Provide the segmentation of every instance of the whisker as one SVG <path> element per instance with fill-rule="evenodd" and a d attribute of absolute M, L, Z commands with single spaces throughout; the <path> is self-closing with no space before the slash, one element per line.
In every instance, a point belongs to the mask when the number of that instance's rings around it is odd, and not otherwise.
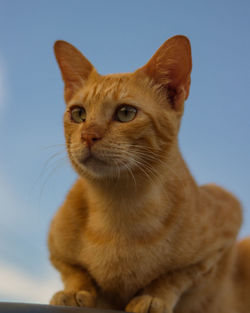
<path fill-rule="evenodd" d="M 174 169 L 170 167 L 167 163 L 168 162 L 162 162 L 164 161 L 160 160 L 158 155 L 146 147 L 140 147 L 140 149 L 143 148 L 141 149 L 145 151 L 148 153 L 144 156 L 147 158 L 155 161 L 162 165 L 174 175 L 182 186 L 184 191 L 185 191 L 185 195 L 184 193 L 185 199 L 188 196 L 186 190 L 186 189 L 182 180 L 177 174 L 174 170 Z"/>
<path fill-rule="evenodd" d="M 129 163 L 133 164 L 134 165 L 145 174 L 146 178 L 147 177 L 153 184 L 154 182 L 150 176 L 149 174 L 154 175 L 154 173 L 151 167 L 147 164 L 141 162 L 137 159 L 136 159 L 134 155 L 128 151 L 122 151 L 122 153 L 121 154 L 126 156 L 127 160 L 124 160 L 122 163 L 123 167 L 124 165 L 126 169 L 132 173 L 134 181 L 135 179 L 135 177 L 132 170 L 128 165 L 128 161 L 130 161 Z M 116 154 L 112 153 L 112 156 L 119 156 L 119 158 L 121 158 L 120 154 Z M 142 167 L 144 166 L 145 168 Z M 121 159 L 120 160 L 121 162 Z M 155 176 L 156 178 L 156 175 Z"/>
<path fill-rule="evenodd" d="M 65 143 L 63 144 L 56 144 L 43 147 L 41 147 L 41 150 L 45 150 L 55 148 L 61 147 L 65 147 Z"/>
<path fill-rule="evenodd" d="M 57 164 L 58 165 L 53 167 L 55 168 L 52 168 L 49 174 L 43 183 L 39 194 L 39 204 L 41 201 L 42 195 L 44 191 L 46 185 L 48 181 L 51 177 L 56 171 L 57 170 L 61 167 L 62 167 L 63 163 L 67 160 L 66 157 L 64 157 L 58 160 L 56 160 L 56 163 L 60 162 L 61 163 Z"/>
<path fill-rule="evenodd" d="M 138 168 L 138 169 L 142 171 L 151 182 L 153 184 L 155 184 L 155 180 L 154 182 L 153 178 L 157 178 L 157 177 L 151 167 L 146 165 L 145 162 L 143 163 L 138 160 L 135 159 L 135 164 Z M 151 177 L 150 175 L 151 173 Z"/>
<path fill-rule="evenodd" d="M 115 175 L 118 180 L 121 174 L 121 166 L 123 166 L 132 178 L 136 187 L 136 178 L 133 170 L 130 165 L 132 164 L 145 175 L 150 182 L 155 185 L 156 181 L 162 182 L 163 177 L 164 169 L 171 172 L 181 184 L 184 190 L 185 190 L 183 182 L 179 176 L 174 169 L 169 166 L 163 159 L 163 157 L 160 152 L 154 150 L 150 147 L 137 144 L 119 143 L 119 144 L 113 142 L 109 144 L 110 153 L 104 150 L 103 157 L 106 158 L 112 158 L 112 161 L 115 167 L 116 174 Z M 83 148 L 78 144 L 71 144 L 69 148 L 70 153 L 76 154 L 81 152 Z"/>
<path fill-rule="evenodd" d="M 38 183 L 42 178 L 43 176 L 49 168 L 51 166 L 51 162 L 57 157 L 63 154 L 64 152 L 65 154 L 65 150 L 63 150 L 55 153 L 47 159 L 42 168 L 39 175 L 34 182 L 31 190 L 33 190 Z"/>
<path fill-rule="evenodd" d="M 135 187 L 136 189 L 137 187 L 136 180 L 132 170 L 131 169 L 125 161 L 124 164 L 123 164 L 130 174 L 133 180 Z"/>

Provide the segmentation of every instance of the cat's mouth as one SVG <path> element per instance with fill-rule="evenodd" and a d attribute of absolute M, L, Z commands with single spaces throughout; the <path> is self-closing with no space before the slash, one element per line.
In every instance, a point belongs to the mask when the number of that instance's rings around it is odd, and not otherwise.
<path fill-rule="evenodd" d="M 101 165 L 108 165 L 107 162 L 104 161 L 90 153 L 82 162 L 85 166 L 86 165 L 94 163 L 99 163 Z"/>
<path fill-rule="evenodd" d="M 121 160 L 121 158 L 116 155 L 106 154 L 102 150 L 101 152 L 96 150 L 92 151 L 91 149 L 84 149 L 79 151 L 70 153 L 72 161 L 78 165 L 77 168 L 81 168 L 83 171 L 78 172 L 81 176 L 86 171 L 95 176 L 119 176 L 124 171 L 128 171 L 131 166 L 128 161 L 126 162 Z"/>
<path fill-rule="evenodd" d="M 89 151 L 83 151 L 85 152 L 80 155 L 74 157 L 74 158 L 77 162 L 79 164 L 85 168 L 93 171 L 96 173 L 97 172 L 103 171 L 104 168 L 106 168 L 110 167 L 110 164 L 102 158 L 92 152 L 93 151 L 87 150 Z"/>

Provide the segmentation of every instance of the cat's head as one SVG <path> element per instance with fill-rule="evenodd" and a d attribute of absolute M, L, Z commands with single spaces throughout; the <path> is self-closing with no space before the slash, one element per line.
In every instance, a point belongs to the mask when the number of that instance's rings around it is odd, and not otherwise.
<path fill-rule="evenodd" d="M 65 93 L 66 109 L 64 117 L 65 136 L 68 153 L 71 161 L 76 171 L 83 176 L 99 178 L 110 177 L 118 178 L 127 175 L 133 177 L 138 174 L 151 176 L 155 171 L 156 167 L 163 162 L 167 162 L 172 147 L 176 145 L 181 116 L 183 112 L 184 102 L 189 93 L 191 68 L 192 68 L 190 41 L 184 36 L 175 36 L 165 42 L 157 51 L 147 64 L 132 73 L 101 75 L 96 71 L 94 67 L 77 49 L 67 42 L 59 41 L 55 42 L 55 53 L 65 85 Z"/>

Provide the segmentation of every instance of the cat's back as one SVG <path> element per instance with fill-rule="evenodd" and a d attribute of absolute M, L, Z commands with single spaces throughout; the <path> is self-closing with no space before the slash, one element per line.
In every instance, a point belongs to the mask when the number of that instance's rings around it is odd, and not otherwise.
<path fill-rule="evenodd" d="M 237 233 L 241 225 L 242 221 L 242 209 L 241 204 L 237 198 L 230 192 L 223 188 L 215 184 L 207 184 L 199 187 L 199 191 L 197 211 L 198 215 L 199 223 L 199 231 L 201 231 L 204 242 L 200 244 L 208 244 L 212 245 L 216 237 L 221 239 L 230 238 L 234 238 L 231 234 Z M 211 231 L 211 226 L 206 222 L 210 220 L 213 226 L 213 231 Z M 221 221 L 228 221 L 224 226 L 225 227 L 221 227 Z M 231 245 L 235 239 L 232 239 Z"/>
<path fill-rule="evenodd" d="M 225 214 L 228 210 L 232 210 L 236 212 L 236 216 L 241 217 L 241 212 L 242 210 L 240 201 L 230 192 L 222 187 L 212 183 L 210 184 L 206 184 L 199 187 L 200 193 L 200 202 L 202 206 L 216 207 L 221 209 L 225 208 Z"/>
<path fill-rule="evenodd" d="M 233 278 L 235 293 L 237 294 L 239 301 L 239 312 L 246 313 L 250 312 L 250 296 L 249 298 L 250 287 L 250 237 L 248 237 L 237 243 L 236 250 L 237 255 L 236 260 L 234 273 Z"/>

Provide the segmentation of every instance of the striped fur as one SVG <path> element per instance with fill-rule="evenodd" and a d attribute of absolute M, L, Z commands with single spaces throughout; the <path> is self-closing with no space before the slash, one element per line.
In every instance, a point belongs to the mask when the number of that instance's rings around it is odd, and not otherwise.
<path fill-rule="evenodd" d="M 70 160 L 79 177 L 52 221 L 49 234 L 49 247 L 51 261 L 61 274 L 65 289 L 52 296 L 51 304 L 95 307 L 118 309 L 136 313 L 250 313 L 249 293 L 250 289 L 250 239 L 237 244 L 236 239 L 242 218 L 240 203 L 231 193 L 214 184 L 198 186 L 183 159 L 178 146 L 178 134 L 185 101 L 189 94 L 191 65 L 191 52 L 188 38 L 181 36 L 175 36 L 164 43 L 146 65 L 133 73 L 102 75 L 98 74 L 91 63 L 75 48 L 68 43 L 60 41 L 55 44 L 55 51 L 65 85 L 66 110 L 64 115 L 65 139 Z M 137 115 L 131 122 L 121 123 L 114 118 L 117 109 L 122 103 L 137 107 Z M 84 107 L 87 113 L 86 122 L 74 123 L 71 118 L 71 109 L 76 106 Z M 95 136 L 95 141 L 89 147 L 82 134 Z"/>

